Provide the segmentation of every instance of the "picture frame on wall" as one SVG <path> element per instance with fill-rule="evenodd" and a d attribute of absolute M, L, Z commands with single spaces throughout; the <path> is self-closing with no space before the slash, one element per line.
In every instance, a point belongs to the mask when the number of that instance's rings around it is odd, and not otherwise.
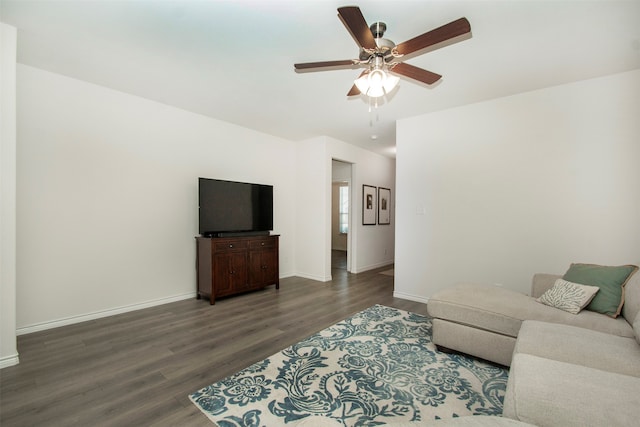
<path fill-rule="evenodd" d="M 378 190 L 378 224 L 383 225 L 390 225 L 390 195 L 391 190 L 387 188 L 379 187 Z"/>
<path fill-rule="evenodd" d="M 376 187 L 367 185 L 363 185 L 362 217 L 363 225 L 376 225 L 376 207 L 377 203 L 376 196 Z"/>

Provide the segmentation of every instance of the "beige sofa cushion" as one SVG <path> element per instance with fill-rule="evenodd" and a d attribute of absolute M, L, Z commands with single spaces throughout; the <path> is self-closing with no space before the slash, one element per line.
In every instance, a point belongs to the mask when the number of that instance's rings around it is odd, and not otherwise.
<path fill-rule="evenodd" d="M 554 285 L 556 280 L 563 277 L 560 275 L 555 274 L 539 273 L 535 273 L 532 279 L 531 291 L 531 295 L 535 298 L 539 297 Z"/>
<path fill-rule="evenodd" d="M 530 320 L 523 322 L 513 353 L 522 353 L 607 371 L 640 377 L 640 347 L 634 339 L 609 334 L 572 326 L 534 321 Z"/>
<path fill-rule="evenodd" d="M 439 291 L 430 298 L 427 305 L 427 310 L 430 316 L 513 337 L 517 337 L 521 324 L 523 320 L 537 320 L 571 325 L 627 337 L 633 337 L 634 333 L 630 324 L 621 317 L 615 319 L 602 314 L 584 310 L 576 315 L 536 302 L 532 297 L 500 287 L 469 284 L 464 284 Z"/>
<path fill-rule="evenodd" d="M 515 353 L 512 362 L 504 402 L 503 416 L 541 426 L 581 427 L 588 426 L 635 426 L 640 418 L 640 407 L 637 394 L 640 389 L 640 378 L 608 372 L 583 366 L 543 358 L 527 354 Z"/>

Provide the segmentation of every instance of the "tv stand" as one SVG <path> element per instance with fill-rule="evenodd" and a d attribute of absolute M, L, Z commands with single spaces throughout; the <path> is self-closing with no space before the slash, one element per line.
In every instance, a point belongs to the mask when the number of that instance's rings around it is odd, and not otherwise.
<path fill-rule="evenodd" d="M 248 235 L 244 234 L 240 236 L 208 237 L 196 237 L 197 245 L 197 298 L 208 297 L 211 305 L 215 304 L 215 298 L 261 289 L 272 284 L 279 290 L 279 235 Z"/>

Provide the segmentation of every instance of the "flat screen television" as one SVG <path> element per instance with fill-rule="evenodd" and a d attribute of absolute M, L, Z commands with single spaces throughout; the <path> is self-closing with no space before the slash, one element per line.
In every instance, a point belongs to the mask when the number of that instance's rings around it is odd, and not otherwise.
<path fill-rule="evenodd" d="M 273 228 L 273 186 L 267 185 L 203 178 L 199 178 L 199 234 L 208 237 L 227 236 L 249 234 L 258 235 L 263 234 L 268 235 Z"/>

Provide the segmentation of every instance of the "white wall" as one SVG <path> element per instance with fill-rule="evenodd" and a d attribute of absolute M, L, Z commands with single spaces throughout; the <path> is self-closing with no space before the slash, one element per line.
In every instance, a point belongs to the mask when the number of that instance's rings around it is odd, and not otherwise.
<path fill-rule="evenodd" d="M 343 162 L 344 161 L 332 160 L 332 182 L 351 183 L 351 163 Z"/>
<path fill-rule="evenodd" d="M 22 334 L 195 296 L 195 236 L 197 232 L 197 180 L 199 176 L 274 185 L 274 232 L 280 234 L 280 277 L 296 275 L 324 281 L 330 279 L 331 158 L 355 163 L 354 205 L 361 195 L 362 183 L 394 189 L 395 161 L 351 145 L 325 137 L 295 143 L 78 80 L 19 64 L 17 70 L 18 119 L 17 176 L 17 330 Z M 393 263 L 393 226 L 361 227 L 360 204 L 355 205 L 353 231 L 362 237 L 354 251 L 353 273 Z"/>
<path fill-rule="evenodd" d="M 17 165 L 18 195 L 17 325 L 19 334 L 178 299 L 195 297 L 195 236 L 197 232 L 197 178 L 201 176 L 274 185 L 274 232 L 281 234 L 280 255 L 280 276 L 294 275 L 295 205 L 295 143 L 95 85 L 19 64 L 17 71 L 18 108 L 18 142 Z"/>
<path fill-rule="evenodd" d="M 17 32 L 15 28 L 0 22 L 0 205 L 0 337 L 0 368 L 17 364 L 19 360 L 16 342 L 16 188 L 16 60 Z"/>
<path fill-rule="evenodd" d="M 323 190 L 325 183 L 330 182 L 330 169 L 327 169 L 325 160 L 327 155 L 323 138 L 316 138 L 298 143 L 296 151 L 295 169 L 296 173 L 296 240 L 295 244 L 296 252 L 295 264 L 298 276 L 321 281 L 330 280 L 330 271 L 325 270 L 325 253 L 331 248 L 326 246 L 325 237 L 326 232 L 324 211 L 323 207 L 331 202 Z"/>
<path fill-rule="evenodd" d="M 397 125 L 397 177 L 396 296 L 424 301 L 437 290 L 464 281 L 502 285 L 528 293 L 532 274 L 536 272 L 564 273 L 571 262 L 623 264 L 640 262 L 640 86 L 640 70 L 560 86 L 402 120 Z"/>
<path fill-rule="evenodd" d="M 395 160 L 374 153 L 329 137 L 318 137 L 300 142 L 297 147 L 298 223 L 296 239 L 296 263 L 298 276 L 324 281 L 331 280 L 331 172 L 333 159 L 352 163 L 352 174 L 351 237 L 353 244 L 351 248 L 351 272 L 357 273 L 394 263 L 395 218 L 393 216 L 395 185 Z M 362 226 L 362 188 L 363 184 L 392 189 L 391 204 L 392 219 L 390 225 Z"/>

